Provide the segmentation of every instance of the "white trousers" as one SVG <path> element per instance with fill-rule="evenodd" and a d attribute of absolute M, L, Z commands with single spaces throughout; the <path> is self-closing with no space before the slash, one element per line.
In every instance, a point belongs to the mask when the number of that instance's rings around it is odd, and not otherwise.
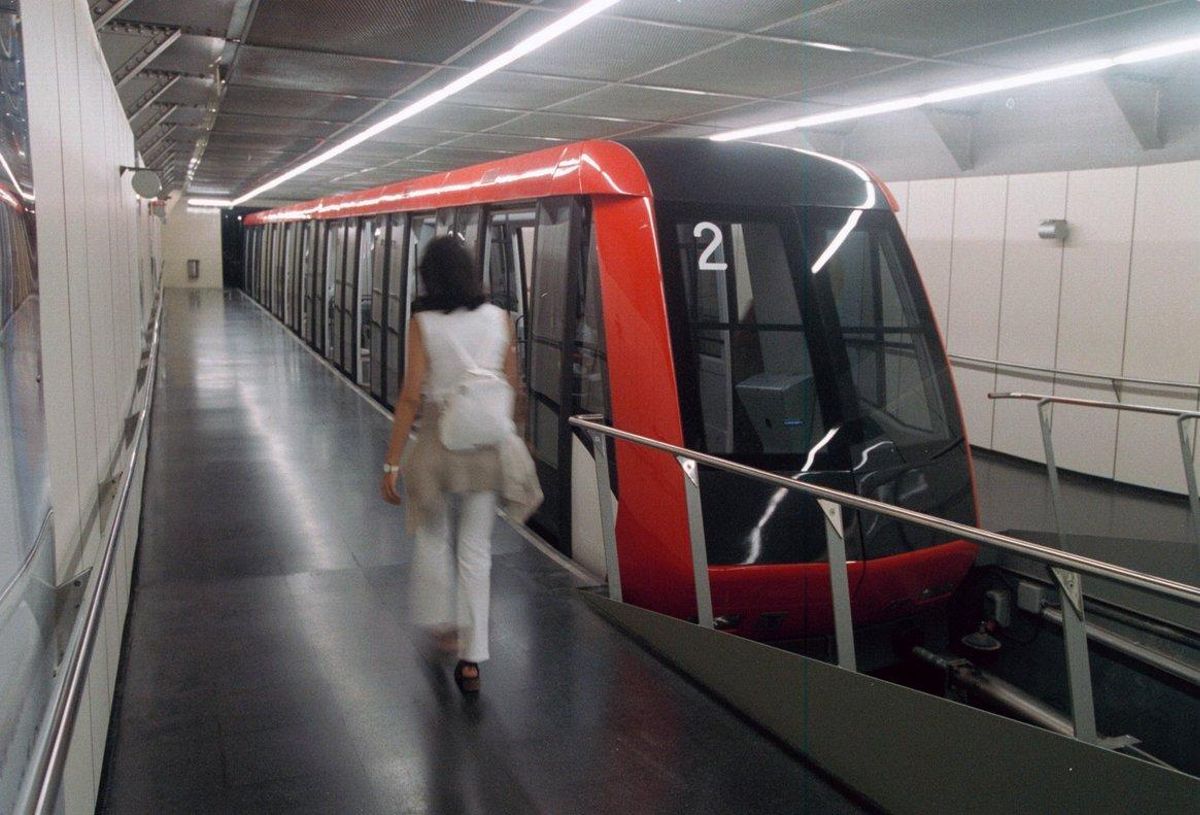
<path fill-rule="evenodd" d="M 488 659 L 488 639 L 490 592 L 491 535 L 496 516 L 497 495 L 491 491 L 463 493 L 447 497 L 447 509 L 428 519 L 416 532 L 412 577 L 415 621 L 422 627 L 439 631 L 456 628 L 459 632 L 459 659 L 471 662 L 482 662 Z M 458 503 L 456 540 L 452 544 L 449 512 Z"/>

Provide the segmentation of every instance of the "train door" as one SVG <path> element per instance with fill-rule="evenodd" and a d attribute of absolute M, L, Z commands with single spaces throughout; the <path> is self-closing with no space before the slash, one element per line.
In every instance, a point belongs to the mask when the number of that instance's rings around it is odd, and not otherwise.
<path fill-rule="evenodd" d="M 383 376 L 378 388 L 380 396 L 389 408 L 394 407 L 394 401 L 401 384 L 405 361 L 405 326 L 404 322 L 405 306 L 404 284 L 405 280 L 405 238 L 408 229 L 407 216 L 401 213 L 390 215 L 384 260 L 385 264 L 384 284 L 386 293 L 385 300 L 379 306 L 384 324 L 386 339 L 383 345 Z"/>
<path fill-rule="evenodd" d="M 307 343 L 312 344 L 312 331 L 311 318 L 313 299 L 312 293 L 313 277 L 313 238 L 316 226 L 310 221 L 304 221 L 301 227 L 300 247 L 300 292 L 299 315 L 300 326 L 299 331 L 301 338 Z"/>
<path fill-rule="evenodd" d="M 328 231 L 330 230 L 326 221 L 314 222 L 313 256 L 312 307 L 310 317 L 312 324 L 312 346 L 320 353 L 324 354 L 326 345 L 327 314 L 326 297 Z"/>
<path fill-rule="evenodd" d="M 300 335 L 303 291 L 303 228 L 305 224 L 297 221 L 293 226 L 292 237 L 291 261 L 289 265 L 291 277 L 291 286 L 289 290 L 289 302 L 291 306 L 292 317 L 289 326 L 294 333 Z"/>
<path fill-rule="evenodd" d="M 377 237 L 376 231 L 383 232 L 377 218 L 369 217 L 359 220 L 357 242 L 354 305 L 353 359 L 352 364 L 356 383 L 370 390 L 372 386 L 371 369 L 373 364 L 372 349 L 371 308 L 373 289 L 372 281 L 377 243 L 382 243 L 382 237 Z"/>
<path fill-rule="evenodd" d="M 532 283 L 529 294 L 529 336 L 527 365 L 529 397 L 528 434 L 545 499 L 531 522 L 562 551 L 571 555 L 569 478 L 572 434 L 566 420 L 570 418 L 571 351 L 566 338 L 574 336 L 579 263 L 581 207 L 575 199 L 565 197 L 544 200 L 538 203 Z"/>
<path fill-rule="evenodd" d="M 295 232 L 298 225 L 294 223 L 287 223 L 283 225 L 282 278 L 282 320 L 285 326 L 292 328 L 294 316 L 292 295 L 294 282 L 295 240 Z"/>
<path fill-rule="evenodd" d="M 344 276 L 346 223 L 342 220 L 331 224 L 327 232 L 325 307 L 325 356 L 336 364 L 340 358 L 342 343 L 339 302 L 339 297 Z"/>
<path fill-rule="evenodd" d="M 275 226 L 273 236 L 273 269 L 272 312 L 278 319 L 282 320 L 284 315 L 284 255 L 286 225 L 280 224 Z"/>
<path fill-rule="evenodd" d="M 273 288 L 273 277 L 272 273 L 273 257 L 273 244 L 275 228 L 275 224 L 268 224 L 264 227 L 263 248 L 261 295 L 259 299 L 260 304 L 270 312 L 272 305 L 271 295 Z"/>
<path fill-rule="evenodd" d="M 386 215 L 377 217 L 374 228 L 368 282 L 370 294 L 368 311 L 365 316 L 367 337 L 367 389 L 380 402 L 386 402 L 386 375 L 385 371 L 386 341 L 385 319 L 389 244 L 391 229 L 390 219 Z"/>

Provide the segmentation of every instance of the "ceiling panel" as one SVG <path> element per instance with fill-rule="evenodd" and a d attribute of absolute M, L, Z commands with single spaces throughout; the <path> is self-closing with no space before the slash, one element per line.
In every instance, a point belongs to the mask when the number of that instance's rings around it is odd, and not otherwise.
<path fill-rule="evenodd" d="M 1013 73 L 1008 69 L 978 66 L 955 66 L 929 62 L 914 62 L 896 69 L 862 79 L 850 79 L 843 82 L 830 82 L 815 92 L 805 92 L 794 95 L 811 101 L 824 102 L 840 105 L 854 105 L 911 95 L 959 85 L 999 78 Z"/>
<path fill-rule="evenodd" d="M 1099 55 L 1105 55 L 1138 47 L 1148 43 L 1171 40 L 1184 36 L 1200 36 L 1200 3 L 1192 1 L 1167 4 L 1129 14 L 1083 23 L 1073 27 L 1067 32 L 1055 31 L 1024 37 L 1019 40 L 975 49 L 962 54 L 961 58 L 976 62 L 992 64 L 1018 70 L 1026 70 Z"/>
<path fill-rule="evenodd" d="M 226 89 L 220 108 L 225 112 L 258 115 L 289 116 L 343 122 L 350 122 L 365 114 L 377 104 L 375 100 L 343 95 L 320 93 L 282 88 L 269 88 L 231 84 Z"/>
<path fill-rule="evenodd" d="M 344 55 L 296 51 L 271 48 L 243 46 L 238 52 L 238 58 L 229 78 L 229 82 L 304 91 L 311 90 L 335 94 L 389 97 L 428 72 L 423 67 Z"/>
<path fill-rule="evenodd" d="M 153 62 L 152 67 L 158 70 L 197 74 L 206 72 L 221 55 L 224 48 L 224 39 L 210 37 L 183 35 Z"/>
<path fill-rule="evenodd" d="M 500 152 L 517 153 L 531 152 L 566 143 L 566 140 L 547 137 L 538 137 L 518 136 L 489 132 L 462 137 L 454 142 L 454 146 L 473 149 L 491 150 Z"/>
<path fill-rule="evenodd" d="M 176 82 L 157 100 L 166 104 L 177 104 L 191 106 L 202 106 L 208 103 L 213 80 L 207 79 L 198 79 L 187 77 L 183 77 Z"/>
<path fill-rule="evenodd" d="M 713 2 L 706 0 L 682 0 L 678 2 L 663 2 L 659 0 L 625 0 L 611 11 L 616 15 L 698 26 L 749 32 L 793 18 L 824 6 L 834 4 L 839 0 L 756 0 L 752 2 L 738 2 L 734 0 L 720 0 Z"/>
<path fill-rule="evenodd" d="M 239 0 L 204 0 L 200 2 L 193 0 L 134 0 L 119 15 L 120 20 L 178 27 L 198 34 L 222 37 L 227 34 L 233 11 Z"/>
<path fill-rule="evenodd" d="M 607 85 L 582 97 L 552 106 L 549 111 L 660 121 L 667 121 L 703 113 L 708 113 L 742 103 L 743 99 L 732 96 L 647 88 L 633 85 Z"/>
<path fill-rule="evenodd" d="M 688 30 L 680 30 L 630 21 L 598 18 L 592 20 L 513 64 L 513 70 L 577 78 L 603 80 L 619 80 L 631 78 L 692 54 L 701 49 L 714 46 L 729 39 L 726 35 Z"/>
<path fill-rule="evenodd" d="M 499 72 L 484 79 L 456 95 L 455 100 L 463 104 L 480 105 L 531 110 L 557 103 L 586 92 L 605 86 L 603 82 L 543 76 L 514 72 Z"/>
<path fill-rule="evenodd" d="M 314 49 L 352 55 L 434 63 L 443 62 L 513 14 L 513 9 L 503 6 L 442 0 L 305 0 L 302 13 L 298 11 L 296 0 L 260 0 L 247 40 L 250 44 L 302 49 Z M 336 25 L 324 25 L 318 42 L 314 42 L 313 23 L 318 20 L 336 21 Z"/>
<path fill-rule="evenodd" d="M 737 42 L 645 76 L 641 81 L 648 84 L 697 89 L 715 92 L 761 96 L 777 96 L 811 90 L 833 82 L 861 76 L 903 65 L 906 61 L 866 54 L 846 53 L 783 43 L 743 39 Z"/>
<path fill-rule="evenodd" d="M 228 113 L 220 113 L 217 117 L 212 132 L 229 132 L 252 133 L 304 136 L 316 138 L 327 138 L 343 125 L 336 123 L 309 119 L 243 115 Z"/>
<path fill-rule="evenodd" d="M 485 130 L 509 120 L 520 113 L 519 111 L 461 105 L 446 102 L 423 112 L 412 121 L 419 123 L 422 128 L 456 131 L 470 131 Z M 413 100 L 407 99 L 386 104 L 378 114 L 374 114 L 369 121 L 375 121 L 393 113 Z"/>
<path fill-rule="evenodd" d="M 601 138 L 633 129 L 638 127 L 638 123 L 571 116 L 564 116 L 546 113 L 534 113 L 521 117 L 503 125 L 490 132 L 514 135 L 537 136 L 548 136 L 569 139 Z"/>

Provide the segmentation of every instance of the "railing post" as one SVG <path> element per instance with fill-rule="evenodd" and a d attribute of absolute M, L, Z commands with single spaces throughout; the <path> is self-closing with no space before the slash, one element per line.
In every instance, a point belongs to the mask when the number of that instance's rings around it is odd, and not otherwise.
<path fill-rule="evenodd" d="M 604 546 L 609 598 L 617 603 L 623 601 L 615 533 L 615 515 L 607 451 L 607 437 L 595 431 L 589 431 L 593 446 L 601 528 Z"/>
<path fill-rule="evenodd" d="M 704 529 L 697 461 L 684 456 L 676 456 L 683 472 L 687 504 L 689 530 L 697 607 L 697 621 L 700 626 L 712 629 L 714 625 L 713 608 L 709 581 L 707 552 Z"/>
<path fill-rule="evenodd" d="M 1051 402 L 1045 398 L 1037 402 L 1037 408 L 1050 487 L 1051 497 L 1051 506 L 1056 533 L 1059 539 L 1060 547 L 1063 551 L 1068 551 L 1062 523 L 1060 487 L 1052 439 L 1052 421 L 1050 413 L 1052 406 Z"/>
<path fill-rule="evenodd" d="M 1177 418 L 1177 426 L 1188 492 L 1193 543 L 1200 551 L 1200 492 L 1198 494 L 1194 449 L 1189 439 L 1185 425 L 1186 421 L 1199 418 L 1193 415 L 1184 415 Z"/>
<path fill-rule="evenodd" d="M 1064 638 L 1073 723 L 1076 738 L 1092 743 L 1098 743 L 1095 721 L 1087 636 L 1084 621 L 1083 593 L 1081 576 L 1077 573 L 1053 567 L 1052 573 L 1059 587 L 1064 625 Z M 1061 551 L 1070 551 L 1063 528 L 1060 486 L 1052 439 L 1051 401 L 1045 399 L 1037 401 L 1037 406 L 1051 493 L 1051 501 L 1055 527 Z"/>
<path fill-rule="evenodd" d="M 856 672 L 856 658 L 846 555 L 842 509 L 838 503 L 821 499 L 816 499 L 825 517 L 826 537 L 834 621 L 835 640 L 838 664 L 841 668 Z"/>

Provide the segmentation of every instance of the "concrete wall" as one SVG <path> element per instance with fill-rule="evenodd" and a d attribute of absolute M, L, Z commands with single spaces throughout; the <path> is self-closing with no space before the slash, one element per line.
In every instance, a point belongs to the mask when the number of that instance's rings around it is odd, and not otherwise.
<path fill-rule="evenodd" d="M 222 287 L 221 217 L 219 209 L 189 207 L 177 192 L 168 204 L 166 220 L 162 231 L 163 273 L 164 287 L 214 288 Z M 196 280 L 188 280 L 187 275 L 187 259 L 198 259 L 200 263 L 200 277 Z"/>
<path fill-rule="evenodd" d="M 87 5 L 80 0 L 26 0 L 21 3 L 30 113 L 31 151 L 36 192 L 45 406 L 54 520 L 57 581 L 95 565 L 107 518 L 97 516 L 98 483 L 110 477 L 110 466 L 124 445 L 123 427 L 131 406 L 153 291 L 151 269 L 158 263 L 158 221 L 135 195 L 119 166 L 136 164 L 135 141 L 95 35 Z M 117 570 L 104 607 L 103 621 L 68 757 L 63 791 L 67 813 L 94 811 L 129 592 L 129 578 L 140 500 L 140 482 L 136 481 Z"/>
<path fill-rule="evenodd" d="M 900 216 L 951 353 L 1051 368 L 1197 383 L 1200 373 L 1200 160 L 1147 166 L 889 183 L 901 204 Z M 1176 428 L 1171 418 L 1061 406 L 1054 413 L 1055 452 L 1059 466 L 1130 483 L 1181 492 L 1186 488 Z M 972 444 L 1043 462 L 1035 403 L 988 401 L 987 391 L 1027 391 L 1114 401 L 1114 390 L 1106 383 L 956 365 L 955 375 Z M 1121 401 L 1196 410 L 1197 393 L 1126 386 Z M 1071 233 L 1065 242 L 1037 238 L 1037 223 L 1048 218 L 1067 219 Z"/>

